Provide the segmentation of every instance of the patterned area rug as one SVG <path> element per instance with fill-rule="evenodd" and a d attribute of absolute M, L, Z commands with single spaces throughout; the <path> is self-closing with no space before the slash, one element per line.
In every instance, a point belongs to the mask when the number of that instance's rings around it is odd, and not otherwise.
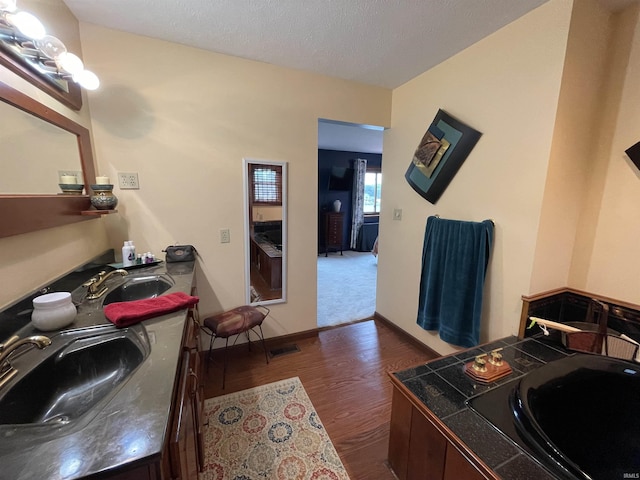
<path fill-rule="evenodd" d="M 204 439 L 205 447 L 204 469 L 198 480 L 350 480 L 340 459 L 298 377 L 296 377 L 277 382 L 206 400 L 204 409 L 205 421 Z"/>

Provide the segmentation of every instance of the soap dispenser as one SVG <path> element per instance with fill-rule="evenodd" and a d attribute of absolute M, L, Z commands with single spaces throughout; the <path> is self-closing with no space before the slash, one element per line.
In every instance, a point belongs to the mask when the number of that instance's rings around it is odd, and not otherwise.
<path fill-rule="evenodd" d="M 135 255 L 135 249 L 131 241 L 125 241 L 122 250 L 122 261 L 123 267 L 129 267 L 134 265 L 136 256 Z"/>

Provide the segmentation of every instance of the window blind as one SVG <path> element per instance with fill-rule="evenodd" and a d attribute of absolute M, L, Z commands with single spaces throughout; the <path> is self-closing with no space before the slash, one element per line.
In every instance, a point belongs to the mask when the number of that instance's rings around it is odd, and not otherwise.
<path fill-rule="evenodd" d="M 251 168 L 252 195 L 254 204 L 282 205 L 282 166 L 277 166 L 253 164 L 249 167 Z"/>

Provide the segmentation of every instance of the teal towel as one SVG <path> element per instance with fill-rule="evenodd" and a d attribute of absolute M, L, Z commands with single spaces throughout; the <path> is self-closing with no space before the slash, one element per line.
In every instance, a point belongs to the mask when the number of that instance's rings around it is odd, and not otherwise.
<path fill-rule="evenodd" d="M 492 221 L 474 222 L 447 220 L 431 216 L 427 221 L 423 251 L 417 323 L 426 330 L 437 330 L 441 339 L 446 342 L 465 347 L 478 346 L 479 340 L 484 283 L 492 245 L 494 227 Z"/>

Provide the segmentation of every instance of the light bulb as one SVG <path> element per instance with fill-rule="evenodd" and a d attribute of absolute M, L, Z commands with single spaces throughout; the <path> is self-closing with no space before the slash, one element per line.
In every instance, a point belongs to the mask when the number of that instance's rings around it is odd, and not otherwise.
<path fill-rule="evenodd" d="M 27 37 L 34 39 L 39 39 L 45 36 L 46 32 L 44 27 L 38 18 L 28 12 L 20 11 L 17 13 L 6 14 L 7 21 L 17 28 L 21 33 Z"/>
<path fill-rule="evenodd" d="M 47 57 L 55 60 L 63 53 L 67 51 L 66 47 L 61 40 L 51 35 L 46 35 L 40 39 L 35 41 L 36 47 Z"/>
<path fill-rule="evenodd" d="M 16 10 L 16 0 L 0 0 L 0 11 L 12 12 Z"/>
<path fill-rule="evenodd" d="M 83 70 L 77 74 L 73 76 L 73 80 L 77 83 L 84 88 L 88 90 L 95 90 L 99 87 L 100 83 L 99 79 L 96 74 L 88 70 Z"/>
<path fill-rule="evenodd" d="M 84 69 L 84 65 L 81 59 L 75 55 L 71 53 L 67 52 L 63 52 L 56 58 L 56 62 L 60 68 L 72 75 L 76 75 L 80 73 Z"/>

